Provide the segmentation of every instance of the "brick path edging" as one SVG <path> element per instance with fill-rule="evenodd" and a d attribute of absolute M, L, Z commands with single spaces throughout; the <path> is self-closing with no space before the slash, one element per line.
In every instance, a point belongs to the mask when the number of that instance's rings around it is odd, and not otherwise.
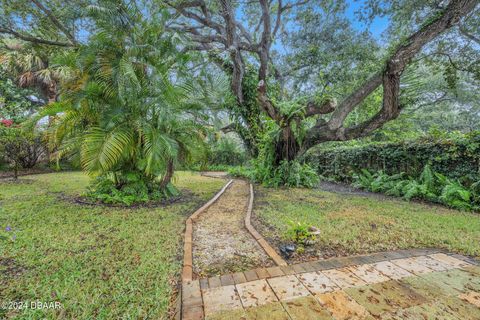
<path fill-rule="evenodd" d="M 420 256 L 437 253 L 444 253 L 456 258 L 472 264 L 477 264 L 479 263 L 464 256 L 452 254 L 445 250 L 430 248 L 422 249 L 409 249 L 350 256 L 316 260 L 282 266 L 277 266 L 266 268 L 259 268 L 225 275 L 199 279 L 200 289 L 204 290 L 232 284 L 239 284 L 251 281 L 312 272 L 341 268 L 364 264 L 370 264 L 395 259 L 400 259 Z M 233 283 L 229 283 L 231 279 L 233 279 Z"/>
<path fill-rule="evenodd" d="M 278 254 L 255 228 L 251 224 L 251 215 L 253 210 L 254 196 L 254 191 L 253 186 L 254 185 L 250 184 L 250 193 L 249 202 L 245 219 L 245 226 L 246 228 L 252 236 L 264 250 L 271 259 L 275 262 L 277 266 L 287 266 L 287 262 Z"/>
<path fill-rule="evenodd" d="M 193 253 L 192 249 L 193 229 L 193 222 L 198 216 L 215 202 L 225 191 L 228 187 L 232 184 L 233 180 L 229 180 L 219 192 L 211 199 L 201 207 L 194 212 L 186 221 L 186 226 L 184 236 L 184 254 L 182 276 L 182 281 L 191 281 L 193 278 Z"/>
<path fill-rule="evenodd" d="M 182 313 L 181 318 L 184 320 L 200 320 L 205 319 L 205 298 L 204 293 L 213 290 L 212 292 L 223 292 L 222 287 L 229 288 L 246 283 L 250 283 L 284 277 L 298 277 L 305 273 L 320 272 L 345 268 L 349 268 L 360 265 L 374 264 L 378 262 L 418 257 L 441 253 L 463 261 L 473 265 L 480 265 L 480 262 L 468 257 L 451 253 L 443 249 L 427 248 L 422 249 L 413 249 L 399 250 L 344 257 L 339 257 L 306 262 L 284 266 L 278 266 L 267 268 L 259 268 L 251 270 L 207 278 L 198 279 L 182 283 Z M 211 300 L 212 295 L 206 297 Z"/>

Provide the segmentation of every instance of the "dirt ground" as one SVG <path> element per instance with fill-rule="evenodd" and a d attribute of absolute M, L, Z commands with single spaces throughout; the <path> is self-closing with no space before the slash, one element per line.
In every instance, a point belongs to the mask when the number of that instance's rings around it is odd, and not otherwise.
<path fill-rule="evenodd" d="M 222 274 L 246 270 L 258 267 L 272 266 L 273 262 L 246 229 L 244 223 L 249 196 L 249 187 L 247 182 L 240 180 L 235 180 L 232 184 L 219 199 L 213 205 L 200 215 L 199 219 L 195 221 L 194 225 L 193 240 L 193 255 L 194 273 L 198 276 L 202 277 Z"/>

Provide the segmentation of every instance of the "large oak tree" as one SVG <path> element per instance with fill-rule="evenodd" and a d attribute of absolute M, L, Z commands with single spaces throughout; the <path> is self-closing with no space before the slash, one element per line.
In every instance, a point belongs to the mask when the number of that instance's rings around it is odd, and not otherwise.
<path fill-rule="evenodd" d="M 274 143 L 275 163 L 296 158 L 302 152 L 319 143 L 354 139 L 365 136 L 398 116 L 405 105 L 400 98 L 402 74 L 427 44 L 444 38 L 433 51 L 423 55 L 446 64 L 448 70 L 478 73 L 478 65 L 468 52 L 478 49 L 479 40 L 474 25 L 478 25 L 478 0 L 397 0 L 391 1 L 365 0 L 363 14 L 367 18 L 390 13 L 392 28 L 384 50 L 366 33 L 356 32 L 342 15 L 347 4 L 343 1 L 309 0 L 262 0 L 244 1 L 222 0 L 160 0 L 154 3 L 132 0 L 118 1 L 140 9 L 147 20 L 154 19 L 166 7 L 174 14 L 166 30 L 188 36 L 185 51 L 205 53 L 206 57 L 226 72 L 231 77 L 231 89 L 236 101 L 228 107 L 235 121 L 224 130 L 236 130 L 255 154 L 268 118 L 277 124 L 279 133 Z M 66 5 L 60 0 L 1 0 L 0 34 L 30 43 L 33 49 L 41 48 L 43 52 L 74 50 L 87 41 L 85 37 L 94 26 L 83 14 L 89 0 L 75 0 Z M 49 77 L 51 85 L 47 87 L 49 101 L 55 101 L 57 93 L 56 77 Z M 333 85 L 343 93 L 337 96 L 339 103 L 325 89 Z M 295 98 L 293 112 L 285 112 L 284 104 L 290 102 Z M 293 52 L 283 52 L 277 47 L 285 42 Z M 28 74 L 45 74 L 42 69 L 26 70 Z M 307 93 L 307 98 L 298 99 L 298 92 Z M 16 48 L 5 47 L 6 51 L 17 52 Z M 303 135 L 298 134 L 298 127 L 304 128 Z M 364 112 L 364 105 L 369 103 L 368 112 Z M 475 44 L 465 50 L 467 42 Z M 49 66 L 49 59 L 44 59 L 44 65 Z M 444 94 L 438 94 L 438 99 L 445 99 Z M 356 122 L 348 120 L 356 114 Z M 455 33 L 445 32 L 455 28 Z M 458 42 L 456 36 L 463 37 Z"/>
<path fill-rule="evenodd" d="M 236 110 L 245 116 L 240 110 L 251 107 L 251 87 L 245 79 L 250 76 L 253 68 L 257 79 L 255 97 L 263 115 L 275 121 L 280 128 L 280 134 L 275 143 L 276 163 L 286 160 L 293 160 L 303 151 L 317 144 L 330 141 L 341 141 L 364 137 L 399 115 L 403 107 L 400 101 L 400 89 L 401 77 L 411 60 L 430 42 L 446 31 L 457 25 L 477 7 L 479 1 L 473 0 L 429 1 L 427 6 L 423 1 L 395 1 L 390 3 L 395 9 L 410 14 L 424 17 L 423 23 L 416 26 L 416 30 L 401 39 L 389 50 L 386 58 L 378 61 L 379 68 L 338 103 L 334 100 L 327 97 L 305 101 L 301 113 L 286 114 L 282 110 L 279 97 L 273 97 L 271 86 L 283 86 L 285 78 L 280 70 L 276 55 L 272 54 L 274 44 L 282 30 L 295 29 L 295 11 L 300 9 L 309 10 L 315 14 L 317 8 L 334 5 L 335 2 L 302 0 L 296 1 L 273 1 L 263 0 L 244 2 L 225 0 L 210 2 L 204 0 L 182 1 L 167 0 L 167 3 L 178 15 L 169 28 L 188 34 L 192 44 L 187 49 L 206 52 L 210 59 L 231 75 L 231 89 L 236 98 Z M 375 113 L 364 121 L 355 125 L 347 125 L 346 119 L 374 90 L 382 90 L 382 104 Z M 295 136 L 294 127 L 303 121 L 314 118 L 315 124 L 309 127 L 304 137 L 300 140 Z M 247 129 L 254 130 L 259 126 L 259 117 L 245 117 L 241 120 Z M 477 37 L 463 27 L 464 35 L 477 42 Z M 382 1 L 370 1 L 371 8 L 381 8 Z"/>

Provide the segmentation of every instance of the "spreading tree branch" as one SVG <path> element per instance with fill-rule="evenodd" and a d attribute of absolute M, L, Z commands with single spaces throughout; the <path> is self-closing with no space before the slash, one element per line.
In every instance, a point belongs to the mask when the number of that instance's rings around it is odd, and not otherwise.
<path fill-rule="evenodd" d="M 305 113 L 305 117 L 309 117 L 321 114 L 328 114 L 334 111 L 335 110 L 337 105 L 335 100 L 333 100 L 327 99 L 327 100 L 320 104 L 318 104 L 314 102 L 309 102 L 307 103 Z"/>
<path fill-rule="evenodd" d="M 478 44 L 480 44 L 480 38 L 471 33 L 466 30 L 464 26 L 460 25 L 459 28 L 459 32 L 466 37 L 471 40 L 477 43 Z"/>
<path fill-rule="evenodd" d="M 410 60 L 430 41 L 459 22 L 461 18 L 473 10 L 478 3 L 478 0 L 452 0 L 445 9 L 427 24 L 404 41 L 389 58 L 385 64 L 384 71 L 373 76 L 365 83 L 342 102 L 332 115 L 331 119 L 327 123 L 319 121 L 307 134 L 305 145 L 306 149 L 320 142 L 348 140 L 362 137 L 381 127 L 385 123 L 397 117 L 402 109 L 399 104 L 400 82 L 400 77 Z M 370 119 L 356 126 L 345 128 L 344 122 L 349 113 L 381 84 L 383 88 L 383 97 L 382 108 Z"/>
<path fill-rule="evenodd" d="M 37 44 L 51 45 L 55 46 L 66 47 L 75 47 L 75 45 L 71 43 L 54 41 L 35 37 L 28 35 L 20 33 L 14 30 L 8 28 L 0 27 L 0 33 L 5 34 L 9 34 L 15 37 L 24 41 L 31 42 Z"/>
<path fill-rule="evenodd" d="M 193 20 L 198 23 L 202 25 L 210 28 L 216 31 L 217 33 L 222 34 L 224 33 L 224 29 L 222 25 L 216 22 L 211 19 L 210 15 L 205 3 L 202 1 L 194 1 L 190 2 L 186 1 L 180 2 L 179 4 L 175 4 L 170 1 L 165 1 L 166 4 L 175 10 L 180 14 L 185 17 Z M 193 7 L 199 7 L 202 12 L 203 16 L 186 9 Z"/>
<path fill-rule="evenodd" d="M 220 0 L 221 8 L 221 15 L 224 19 L 225 25 L 226 49 L 229 51 L 231 60 L 233 64 L 231 87 L 235 96 L 239 104 L 243 104 L 243 97 L 242 82 L 245 71 L 245 66 L 239 45 L 239 37 L 237 31 L 237 25 L 231 0 Z"/>
<path fill-rule="evenodd" d="M 65 26 L 55 17 L 53 13 L 37 0 L 31 0 L 39 9 L 45 13 L 50 20 L 58 29 L 62 31 L 66 37 L 70 40 L 72 44 L 77 45 L 78 45 L 78 43 L 75 38 Z"/>

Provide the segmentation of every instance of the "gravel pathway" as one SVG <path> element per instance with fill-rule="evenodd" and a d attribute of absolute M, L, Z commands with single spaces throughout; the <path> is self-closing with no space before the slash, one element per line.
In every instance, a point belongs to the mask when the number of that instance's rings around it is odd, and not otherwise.
<path fill-rule="evenodd" d="M 220 171 L 208 171 L 200 173 L 204 176 L 215 178 L 226 178 L 228 174 L 226 173 L 228 172 Z"/>
<path fill-rule="evenodd" d="M 224 274 L 232 272 L 242 271 L 258 267 L 273 266 L 273 262 L 246 229 L 244 223 L 249 197 L 249 186 L 247 182 L 240 180 L 235 180 L 220 198 L 205 211 L 200 216 L 195 222 L 193 228 L 193 270 L 196 275 L 201 277 Z"/>

